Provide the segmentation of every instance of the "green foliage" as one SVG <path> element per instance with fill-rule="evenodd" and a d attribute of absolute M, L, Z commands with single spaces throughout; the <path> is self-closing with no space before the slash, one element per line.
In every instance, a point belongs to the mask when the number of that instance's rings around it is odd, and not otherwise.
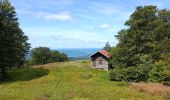
<path fill-rule="evenodd" d="M 32 64 L 44 64 L 49 63 L 49 60 L 51 56 L 50 53 L 50 49 L 46 47 L 38 47 L 40 48 L 36 48 L 32 49 L 30 56 L 31 58 L 30 59 Z"/>
<path fill-rule="evenodd" d="M 140 64 L 137 65 L 137 69 L 138 67 L 143 74 L 143 79 L 144 77 L 143 81 L 147 81 L 149 77 L 149 72 L 151 71 L 152 67 L 152 62 L 153 62 L 151 57 L 147 55 L 143 55 L 139 57 Z"/>
<path fill-rule="evenodd" d="M 124 81 L 124 70 L 120 68 L 114 68 L 114 70 L 111 70 L 110 75 L 109 76 L 112 81 Z"/>
<path fill-rule="evenodd" d="M 31 54 L 30 53 L 31 59 L 30 60 L 31 64 L 43 64 L 55 62 L 61 62 L 69 60 L 68 59 L 66 54 L 58 52 L 59 51 L 53 50 L 48 49 L 50 48 L 44 47 L 40 47 L 32 49 Z"/>
<path fill-rule="evenodd" d="M 170 60 L 163 59 L 161 56 L 166 54 L 166 58 L 170 58 L 170 24 L 169 19 L 170 21 L 170 10 L 160 10 L 155 6 L 140 6 L 136 8 L 136 9 L 132 14 L 129 20 L 124 24 L 129 27 L 126 29 L 121 30 L 116 36 L 119 41 L 119 42 L 115 48 L 114 46 L 111 50 L 112 58 L 110 62 L 112 63 L 113 67 L 118 66 L 116 67 L 126 68 L 124 69 L 120 69 L 124 72 L 120 71 L 120 72 L 116 69 L 114 69 L 112 73 L 116 74 L 116 70 L 119 73 L 131 73 L 126 75 L 127 79 L 119 79 L 122 74 L 118 75 L 116 75 L 120 77 L 118 79 L 114 78 L 112 78 L 118 80 L 123 81 L 134 81 L 142 80 L 137 76 L 139 73 L 139 77 L 141 72 L 144 73 L 145 81 L 150 80 L 160 82 L 164 82 L 162 81 L 168 80 L 170 68 L 165 68 L 165 66 L 169 66 L 170 64 L 165 65 L 164 62 L 165 63 L 170 62 Z M 164 63 L 161 63 L 162 60 Z M 162 64 L 158 64 L 158 62 L 160 63 Z M 113 75 L 110 77 L 114 77 Z M 139 78 L 138 80 L 135 78 Z"/>
<path fill-rule="evenodd" d="M 13 68 L 19 67 L 23 65 L 25 61 L 25 55 L 28 51 L 30 47 L 30 45 L 28 42 L 27 44 L 28 38 L 20 28 L 19 25 L 18 19 L 16 15 L 15 8 L 7 1 L 9 0 L 2 0 L 4 1 L 0 2 L 0 80 L 2 80 L 6 78 L 6 70 L 11 69 L 15 69 Z"/>
<path fill-rule="evenodd" d="M 169 64 L 166 62 L 161 60 L 159 61 L 154 63 L 153 66 L 153 67 L 149 74 L 150 78 L 149 76 L 149 81 L 154 82 L 160 82 L 164 83 L 168 85 L 170 81 L 170 64 Z"/>
<path fill-rule="evenodd" d="M 127 67 L 129 68 L 117 68 L 113 69 L 110 73 L 110 79 L 113 81 L 127 81 L 134 82 L 145 81 L 147 76 L 144 72 L 144 69 L 131 67 Z"/>
<path fill-rule="evenodd" d="M 59 51 L 53 50 L 55 51 L 51 51 L 51 55 L 52 61 L 50 62 L 61 62 L 68 61 L 68 58 L 66 54 L 64 53 L 60 53 Z"/>
<path fill-rule="evenodd" d="M 49 71 L 48 69 L 40 68 L 33 68 L 27 67 L 29 68 L 23 68 L 12 70 L 8 72 L 8 77 L 7 81 L 11 82 L 20 81 L 27 81 L 37 78 L 47 75 L 48 75 Z"/>
<path fill-rule="evenodd" d="M 118 48 L 114 47 L 112 47 L 109 53 L 110 53 L 111 56 L 112 54 L 112 58 L 110 60 L 110 64 L 112 64 L 113 69 L 116 65 L 117 67 L 119 63 L 117 63 L 118 61 L 117 62 L 118 59 L 117 58 Z"/>

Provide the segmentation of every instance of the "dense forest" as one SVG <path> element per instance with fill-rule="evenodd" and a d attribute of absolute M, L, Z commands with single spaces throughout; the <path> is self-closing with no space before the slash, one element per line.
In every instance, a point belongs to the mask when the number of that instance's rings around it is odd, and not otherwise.
<path fill-rule="evenodd" d="M 127 29 L 122 29 L 116 36 L 116 37 L 119 41 L 120 42 L 116 45 L 117 46 L 112 48 L 111 52 L 112 56 L 111 62 L 114 69 L 111 71 L 110 76 L 111 80 L 118 81 L 136 81 L 134 82 L 142 81 L 161 82 L 166 84 L 170 84 L 170 30 L 170 10 L 164 9 L 159 9 L 155 6 L 140 6 L 136 8 L 136 9 L 131 15 L 129 20 L 125 22 Z"/>

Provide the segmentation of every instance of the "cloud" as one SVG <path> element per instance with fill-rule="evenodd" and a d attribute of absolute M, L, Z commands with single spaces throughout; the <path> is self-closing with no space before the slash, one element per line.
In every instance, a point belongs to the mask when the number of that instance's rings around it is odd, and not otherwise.
<path fill-rule="evenodd" d="M 74 3 L 74 0 L 48 0 L 44 1 L 40 0 L 10 0 L 14 6 L 20 9 L 27 7 L 30 7 L 28 8 L 34 10 L 39 8 L 40 9 L 45 9 L 43 10 L 52 9 L 56 9 L 60 7 L 60 8 L 74 5 L 75 1 Z"/>
<path fill-rule="evenodd" d="M 78 30 L 67 30 L 69 29 L 63 30 L 62 29 L 55 27 L 45 26 L 43 27 L 34 27 L 28 28 L 28 27 L 23 29 L 24 32 L 28 35 L 30 39 L 29 41 L 31 44 L 33 48 L 39 46 L 44 46 L 52 48 L 94 48 L 103 47 L 107 41 L 111 40 L 112 42 L 112 38 L 110 39 L 109 39 L 106 37 L 108 36 L 104 37 L 99 34 L 94 32 L 94 33 L 90 31 L 83 31 L 76 29 Z"/>
<path fill-rule="evenodd" d="M 53 20 L 66 21 L 72 21 L 73 19 L 71 15 L 67 12 L 63 12 L 55 14 L 56 13 L 47 13 L 41 12 L 36 15 L 40 18 L 43 18 L 49 20 Z"/>
<path fill-rule="evenodd" d="M 99 27 L 103 29 L 107 29 L 112 27 L 108 24 L 101 24 Z"/>
<path fill-rule="evenodd" d="M 51 38 L 51 39 L 56 40 L 60 43 L 68 43 L 72 44 L 70 43 L 77 44 L 90 44 L 88 43 L 95 44 L 103 44 L 107 42 L 104 40 L 90 40 L 92 39 L 89 40 L 77 38 L 70 37 L 58 36 L 54 36 L 52 37 Z"/>
<path fill-rule="evenodd" d="M 33 49 L 35 47 L 44 46 L 56 49 L 57 48 L 96 48 L 104 46 L 104 45 L 106 42 L 106 40 L 90 40 L 75 38 L 63 36 L 59 35 L 47 36 L 36 35 L 38 36 L 33 36 L 30 41 L 35 41 L 31 43 L 33 44 L 32 45 Z"/>
<path fill-rule="evenodd" d="M 15 7 L 18 14 L 25 16 L 25 15 L 29 17 L 35 17 L 44 19 L 49 20 L 67 21 L 72 21 L 73 19 L 73 18 L 70 13 L 71 12 L 66 12 L 69 10 L 65 10 L 63 11 L 60 9 L 64 9 L 74 4 L 74 0 L 59 0 L 59 2 L 58 2 L 55 0 L 50 0 L 43 2 L 40 0 L 34 0 L 36 1 L 28 0 L 21 0 L 23 1 L 13 0 L 14 1 L 10 0 L 13 2 L 11 2 L 14 6 Z"/>
<path fill-rule="evenodd" d="M 26 11 L 22 9 L 21 10 L 17 10 L 17 13 L 24 15 L 25 15 L 38 18 L 49 20 L 65 21 L 73 21 L 74 18 L 73 18 L 69 12 L 63 12 L 57 13 L 43 12 L 35 12 L 27 10 Z"/>

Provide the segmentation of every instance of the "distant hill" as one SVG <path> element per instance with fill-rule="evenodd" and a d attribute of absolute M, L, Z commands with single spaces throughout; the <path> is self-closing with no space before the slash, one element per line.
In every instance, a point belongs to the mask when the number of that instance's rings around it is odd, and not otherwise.
<path fill-rule="evenodd" d="M 99 50 L 101 49 L 97 48 L 88 48 L 84 49 L 80 48 L 81 49 L 59 49 L 57 50 L 68 55 L 69 59 L 72 60 L 86 59 L 90 58 L 90 56 Z"/>
<path fill-rule="evenodd" d="M 89 59 L 91 55 L 98 51 L 99 50 L 101 49 L 99 48 L 84 48 L 86 49 L 82 48 L 78 48 L 74 49 L 55 49 L 58 50 L 60 52 L 67 54 L 67 56 L 68 56 L 70 60 L 76 60 Z M 28 53 L 27 55 L 26 53 L 26 58 L 27 60 L 30 59 L 30 53 Z"/>

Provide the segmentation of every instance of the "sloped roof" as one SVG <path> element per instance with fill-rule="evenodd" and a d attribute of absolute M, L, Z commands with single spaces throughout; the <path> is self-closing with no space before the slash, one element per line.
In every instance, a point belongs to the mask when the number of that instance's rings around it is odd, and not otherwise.
<path fill-rule="evenodd" d="M 112 57 L 111 56 L 106 50 L 101 50 L 97 52 L 91 56 L 91 57 L 96 54 L 99 53 L 108 58 Z"/>

